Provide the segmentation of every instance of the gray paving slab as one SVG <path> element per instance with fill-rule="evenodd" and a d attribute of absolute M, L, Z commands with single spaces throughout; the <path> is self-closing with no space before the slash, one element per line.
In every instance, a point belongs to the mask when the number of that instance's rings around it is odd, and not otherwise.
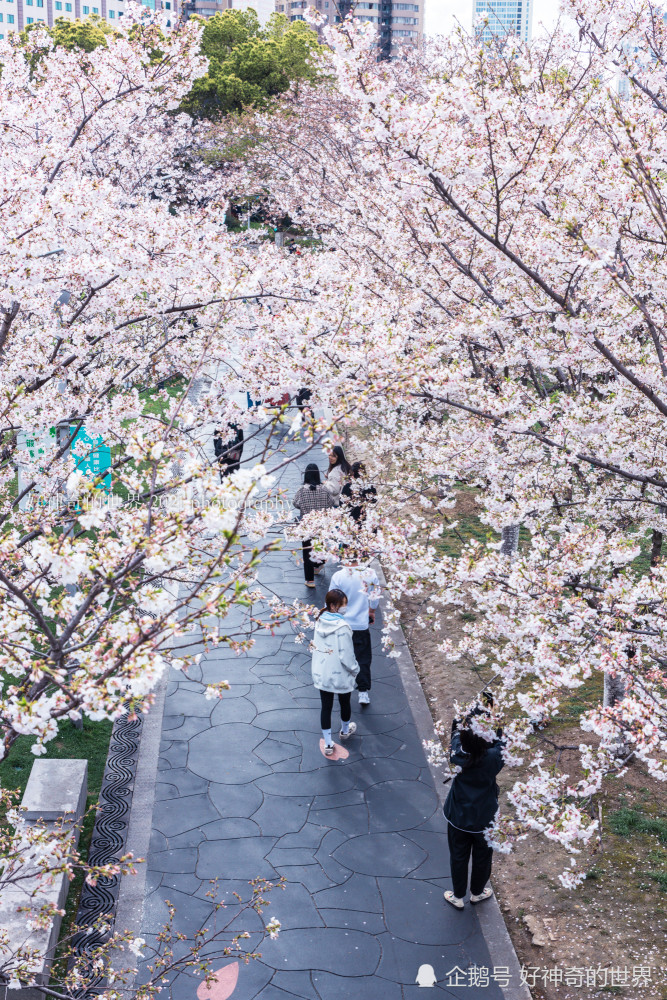
<path fill-rule="evenodd" d="M 182 951 L 210 913 L 210 880 L 217 880 L 235 930 L 244 922 L 232 893 L 250 899 L 249 879 L 284 877 L 285 889 L 274 889 L 267 915 L 279 918 L 283 929 L 276 940 L 262 940 L 253 914 L 245 915 L 251 945 L 261 950 L 261 958 L 223 975 L 238 978 L 230 1000 L 412 1000 L 420 965 L 432 965 L 438 981 L 432 996 L 462 996 L 448 985 L 450 969 L 497 965 L 508 948 L 496 924 L 486 923 L 496 938 L 492 957 L 482 931 L 482 907 L 455 912 L 441 898 L 450 881 L 445 826 L 436 779 L 425 760 L 421 742 L 430 725 L 420 687 L 403 661 L 383 654 L 378 627 L 373 631 L 373 684 L 370 707 L 361 713 L 353 696 L 357 735 L 346 744 L 348 758 L 333 762 L 319 752 L 319 699 L 311 684 L 309 654 L 287 627 L 277 635 L 259 634 L 251 653 L 238 656 L 226 646 L 203 651 L 200 669 L 189 677 L 173 672 L 167 686 L 146 881 L 147 895 L 141 936 L 152 942 L 159 930 L 167 898 L 178 902 L 177 926 L 187 939 L 177 945 Z M 334 566 L 317 578 L 317 590 L 306 590 L 292 552 L 274 552 L 259 570 L 258 584 L 285 597 L 320 603 Z M 190 971 L 171 982 L 169 993 L 173 1000 L 196 1000 L 200 981 Z M 521 990 L 504 993 L 493 981 L 485 988 L 466 986 L 464 995 L 472 1000 L 518 1000 Z M 198 681 L 229 680 L 233 689 L 218 702 L 207 701 Z M 294 469 L 281 471 L 281 483 L 292 495 L 298 484 Z M 221 969 L 234 964 L 232 957 L 219 959 Z"/>

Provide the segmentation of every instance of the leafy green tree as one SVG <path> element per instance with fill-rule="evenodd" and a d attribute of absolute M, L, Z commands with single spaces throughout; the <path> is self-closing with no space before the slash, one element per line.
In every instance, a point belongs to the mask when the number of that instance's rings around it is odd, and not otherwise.
<path fill-rule="evenodd" d="M 28 25 L 21 34 L 21 39 L 25 43 L 32 32 L 39 30 L 47 30 L 56 45 L 60 45 L 71 51 L 77 48 L 89 53 L 101 45 L 106 45 L 108 36 L 114 34 L 114 30 L 111 25 L 98 15 L 92 15 L 84 20 L 72 20 L 62 17 L 56 18 L 53 27 L 49 28 L 43 24 Z"/>
<path fill-rule="evenodd" d="M 196 117 L 213 119 L 231 112 L 238 112 L 249 106 L 263 108 L 276 96 L 287 91 L 292 83 L 303 80 L 314 81 L 317 75 L 316 58 L 321 51 L 315 32 L 302 21 L 291 22 L 283 15 L 273 15 L 267 27 L 263 29 L 254 10 L 230 10 L 216 14 L 205 22 L 201 50 L 209 60 L 209 69 L 206 75 L 197 80 L 181 108 Z"/>

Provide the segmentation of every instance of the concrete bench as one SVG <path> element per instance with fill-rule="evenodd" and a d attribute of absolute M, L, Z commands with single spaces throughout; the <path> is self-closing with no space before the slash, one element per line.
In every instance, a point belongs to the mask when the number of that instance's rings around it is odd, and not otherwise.
<path fill-rule="evenodd" d="M 41 820 L 51 830 L 61 820 L 72 828 L 71 836 L 74 847 L 78 841 L 80 823 L 85 810 L 87 794 L 87 761 L 67 759 L 35 759 L 21 805 L 28 825 Z M 9 935 L 9 955 L 20 947 L 34 949 L 38 955 L 32 970 L 36 982 L 47 984 L 60 932 L 61 917 L 55 918 L 47 928 L 33 931 L 26 927 L 26 914 L 17 911 L 31 902 L 29 896 L 39 884 L 39 878 L 27 863 L 24 872 L 28 877 L 21 880 L 20 886 L 10 884 L 0 892 L 0 927 Z M 42 888 L 32 901 L 37 907 L 45 902 L 53 903 L 59 908 L 64 908 L 70 879 L 64 873 L 55 877 L 53 885 Z M 0 985 L 0 1000 L 43 1000 L 44 994 L 30 987 L 14 988 Z M 0 946 L 0 964 L 4 957 Z"/>

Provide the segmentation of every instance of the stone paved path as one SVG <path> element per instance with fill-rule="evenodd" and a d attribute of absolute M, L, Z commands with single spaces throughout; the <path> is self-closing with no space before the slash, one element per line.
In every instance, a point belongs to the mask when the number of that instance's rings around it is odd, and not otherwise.
<path fill-rule="evenodd" d="M 311 684 L 309 655 L 287 627 L 274 637 L 261 636 L 249 655 L 238 657 L 221 649 L 206 655 L 198 669 L 203 682 L 229 680 L 232 686 L 221 702 L 206 701 L 198 685 L 175 674 L 167 689 L 142 934 L 149 941 L 166 918 L 165 898 L 177 906 L 176 927 L 190 938 L 201 925 L 210 925 L 209 879 L 218 878 L 224 900 L 234 891 L 248 899 L 248 879 L 285 877 L 287 889 L 273 892 L 270 910 L 283 924 L 278 940 L 261 940 L 259 917 L 244 912 L 231 927 L 251 931 L 250 947 L 260 946 L 261 960 L 239 965 L 235 989 L 200 990 L 199 1000 L 290 1000 L 410 1000 L 418 995 L 417 974 L 421 965 L 432 965 L 439 982 L 431 994 L 497 1000 L 504 995 L 496 982 L 483 987 L 451 985 L 450 969 L 492 965 L 474 908 L 457 913 L 443 903 L 442 891 L 449 887 L 446 828 L 396 663 L 380 651 L 379 624 L 375 627 L 372 702 L 362 714 L 352 700 L 359 733 L 346 744 L 350 757 L 336 762 L 323 757 L 319 748 L 319 696 Z M 292 552 L 272 553 L 262 566 L 259 579 L 267 590 L 321 604 L 333 566 L 319 579 L 317 591 L 307 591 Z M 171 987 L 175 1000 L 194 1000 L 201 981 L 182 974 Z M 298 483 L 296 470 L 288 470 L 283 481 L 292 495 Z M 225 923 L 239 912 L 234 904 L 225 911 Z M 233 985 L 236 968 L 225 972 Z"/>

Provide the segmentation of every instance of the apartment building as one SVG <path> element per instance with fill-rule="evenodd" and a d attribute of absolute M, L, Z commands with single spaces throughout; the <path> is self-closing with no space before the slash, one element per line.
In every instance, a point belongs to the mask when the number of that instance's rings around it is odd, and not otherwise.
<path fill-rule="evenodd" d="M 57 18 L 76 19 L 84 19 L 90 15 L 97 15 L 114 24 L 124 15 L 125 0 L 91 0 L 85 3 L 80 0 L 0 0 L 0 41 L 12 33 L 22 30 L 29 25 L 36 23 L 42 23 L 52 26 Z M 143 5 L 151 9 L 168 12 L 168 24 L 173 23 L 180 17 L 181 0 L 142 0 Z"/>
<path fill-rule="evenodd" d="M 391 0 L 276 0 L 275 10 L 294 20 L 304 19 L 304 13 L 310 6 L 326 17 L 326 23 L 337 23 L 351 13 L 359 20 L 372 23 L 378 31 L 378 48 L 380 57 L 388 58 L 397 56 L 404 45 L 416 45 L 423 38 L 425 0 L 414 0 L 414 2 L 391 2 Z"/>
<path fill-rule="evenodd" d="M 275 9 L 274 0 L 183 0 L 182 5 L 184 16 L 195 14 L 206 17 L 210 17 L 217 13 L 221 13 L 229 9 L 237 9 L 244 10 L 253 8 L 257 14 L 261 24 L 265 26 Z"/>
<path fill-rule="evenodd" d="M 490 41 L 494 38 L 510 35 L 518 36 L 523 42 L 527 43 L 531 41 L 532 33 L 532 20 L 534 0 L 474 0 L 473 17 L 473 28 L 482 41 Z M 483 27 L 479 27 L 479 19 L 481 15 L 487 15 L 488 21 Z"/>

